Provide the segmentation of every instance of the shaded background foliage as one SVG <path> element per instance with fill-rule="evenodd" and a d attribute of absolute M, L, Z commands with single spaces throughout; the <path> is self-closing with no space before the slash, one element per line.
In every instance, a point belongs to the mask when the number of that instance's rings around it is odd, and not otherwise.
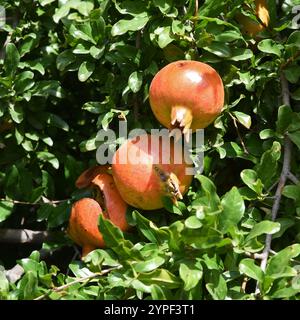
<path fill-rule="evenodd" d="M 270 26 L 255 37 L 249 36 L 236 18 L 242 13 L 256 20 L 253 1 L 226 0 L 222 1 L 168 0 L 121 1 L 117 0 L 62 1 L 50 0 L 0 1 L 6 10 L 7 22 L 0 30 L 0 45 L 3 49 L 0 67 L 0 228 L 47 230 L 59 232 L 54 241 L 43 243 L 43 250 L 54 252 L 54 258 L 41 259 L 38 245 L 1 244 L 0 297 L 4 299 L 33 299 L 38 297 L 56 299 L 248 299 L 299 298 L 298 274 L 300 195 L 299 175 L 300 121 L 299 55 L 300 33 L 291 22 L 295 15 L 291 9 L 300 4 L 298 0 L 268 1 L 271 19 Z M 196 177 L 190 191 L 178 208 L 166 203 L 166 209 L 153 212 L 128 212 L 128 219 L 133 226 L 132 233 L 123 234 L 105 220 L 99 222 L 109 249 L 94 251 L 81 262 L 73 244 L 64 234 L 72 202 L 87 194 L 76 190 L 73 183 L 82 170 L 95 163 L 96 148 L 104 142 L 95 140 L 97 131 L 102 128 L 118 129 L 118 121 L 126 118 L 129 129 L 142 128 L 149 130 L 160 126 L 149 110 L 148 91 L 151 80 L 158 70 L 168 63 L 180 59 L 193 59 L 209 63 L 221 74 L 226 90 L 226 103 L 223 113 L 205 132 L 205 163 L 203 175 Z M 278 219 L 271 221 L 271 212 L 277 183 L 282 169 L 284 137 L 289 137 L 293 144 L 291 167 L 292 177 L 284 188 Z M 263 252 L 266 234 L 273 234 L 272 250 L 265 273 L 261 269 L 256 255 Z M 17 283 L 9 283 L 4 272 L 18 262 L 25 272 Z M 282 75 L 289 81 L 292 106 L 283 105 L 282 88 L 280 81 Z M 58 288 L 75 280 L 79 281 L 63 291 Z M 255 295 L 257 283 L 261 293 Z"/>

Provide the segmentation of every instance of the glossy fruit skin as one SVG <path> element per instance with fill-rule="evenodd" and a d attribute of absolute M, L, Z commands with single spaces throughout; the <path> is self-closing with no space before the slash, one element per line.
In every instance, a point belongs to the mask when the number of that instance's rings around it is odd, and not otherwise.
<path fill-rule="evenodd" d="M 214 121 L 216 117 L 220 114 L 224 104 L 224 89 L 222 80 L 217 72 L 210 66 L 204 63 L 197 61 L 180 60 L 167 65 L 158 72 L 152 80 L 149 92 L 149 99 L 152 110 L 155 116 L 162 125 L 170 129 L 173 128 L 172 121 L 172 108 L 177 107 L 182 107 L 191 111 L 192 115 L 192 121 L 189 127 L 194 131 L 197 129 L 202 129 L 206 127 Z"/>
<path fill-rule="evenodd" d="M 73 241 L 82 247 L 82 255 L 83 257 L 91 251 L 97 248 L 101 248 L 105 247 L 105 242 L 98 228 L 98 219 L 100 214 L 120 228 L 123 232 L 129 229 L 126 219 L 127 204 L 122 199 L 114 183 L 112 176 L 106 173 L 97 174 L 88 184 L 88 179 L 92 176 L 94 176 L 93 171 L 95 173 L 105 171 L 103 168 L 95 167 L 86 171 L 85 175 L 87 179 L 85 183 L 90 186 L 90 188 L 95 188 L 97 192 L 96 199 L 88 198 L 84 198 L 78 201 L 73 204 L 69 220 L 69 224 L 67 232 Z"/>
<path fill-rule="evenodd" d="M 184 195 L 187 191 L 191 183 L 193 176 L 186 174 L 186 169 L 193 167 L 185 162 L 182 164 L 174 164 L 174 157 L 170 156 L 170 164 L 162 164 L 161 157 L 157 164 L 152 160 L 161 155 L 161 143 L 151 151 L 151 136 L 144 134 L 137 138 L 129 139 L 118 149 L 113 158 L 112 169 L 113 178 L 122 198 L 129 204 L 134 207 L 145 210 L 151 210 L 163 208 L 163 196 L 170 196 L 167 187 L 171 180 L 175 184 L 180 194 Z M 142 163 L 133 163 L 131 156 L 136 154 L 140 155 L 142 159 Z M 174 146 L 174 144 L 171 144 L 170 153 L 179 152 Z M 125 156 L 126 163 L 120 163 L 121 155 Z"/>
<path fill-rule="evenodd" d="M 256 22 L 248 17 L 243 15 L 239 15 L 238 14 L 237 19 L 241 25 L 244 32 L 249 35 L 254 37 L 255 36 L 260 32 L 264 30 L 268 26 L 270 22 L 270 18 L 269 13 L 267 2 L 266 0 L 255 0 L 255 13 L 256 15 L 262 23 Z"/>

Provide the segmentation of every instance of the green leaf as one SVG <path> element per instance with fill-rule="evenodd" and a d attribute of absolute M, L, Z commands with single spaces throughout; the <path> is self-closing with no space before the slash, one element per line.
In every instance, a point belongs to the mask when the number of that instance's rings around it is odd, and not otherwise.
<path fill-rule="evenodd" d="M 194 177 L 199 181 L 200 181 L 202 190 L 203 190 L 204 196 L 200 198 L 200 196 L 198 199 L 193 202 L 193 206 L 197 206 L 199 202 L 202 204 L 204 203 L 209 208 L 211 212 L 218 211 L 219 209 L 220 201 L 219 197 L 216 192 L 216 188 L 213 182 L 208 178 L 202 175 L 198 175 Z"/>
<path fill-rule="evenodd" d="M 299 150 L 300 148 L 300 130 L 292 133 L 290 132 L 289 131 L 288 135 L 291 140 L 298 148 Z"/>
<path fill-rule="evenodd" d="M 300 49 L 300 31 L 296 31 L 292 33 L 291 33 L 286 43 L 288 45 L 291 47 L 296 47 L 294 48 Z"/>
<path fill-rule="evenodd" d="M 296 201 L 297 204 L 300 205 L 300 186 L 298 185 L 288 185 L 284 187 L 283 191 L 283 195 L 288 198 L 293 200 Z"/>
<path fill-rule="evenodd" d="M 286 268 L 291 261 L 291 259 L 296 258 L 300 253 L 300 244 L 295 244 L 290 246 L 289 246 L 279 252 L 270 259 L 266 269 L 266 275 L 277 278 L 281 274 L 283 274 Z"/>
<path fill-rule="evenodd" d="M 55 11 L 55 14 L 53 15 L 53 19 L 55 23 L 57 23 L 63 18 L 68 15 L 70 10 L 70 6 L 65 4 L 63 4 L 59 9 L 58 7 Z"/>
<path fill-rule="evenodd" d="M 148 273 L 142 273 L 138 275 L 137 279 L 144 283 L 146 285 L 155 285 L 162 286 L 169 289 L 174 289 L 179 288 L 182 284 L 180 280 L 173 274 L 167 270 L 163 269 L 159 269 Z"/>
<path fill-rule="evenodd" d="M 170 295 L 168 290 L 164 288 L 163 290 L 160 286 L 153 284 L 155 285 L 151 285 L 151 296 L 153 300 L 168 300 L 170 299 L 169 295 Z"/>
<path fill-rule="evenodd" d="M 45 6 L 56 1 L 57 0 L 38 0 L 39 3 L 43 6 Z"/>
<path fill-rule="evenodd" d="M 20 61 L 20 55 L 17 48 L 16 47 L 13 43 L 8 43 L 6 46 L 5 51 L 4 68 L 6 72 L 7 75 L 11 77 L 14 75 L 18 67 L 18 65 Z"/>
<path fill-rule="evenodd" d="M 24 71 L 16 77 L 15 83 L 15 87 L 14 88 L 17 94 L 23 93 L 23 92 L 28 90 L 33 87 L 35 83 L 32 79 L 34 78 L 34 73 L 30 71 Z"/>
<path fill-rule="evenodd" d="M 299 287 L 298 288 L 288 287 L 284 287 L 286 288 L 279 289 L 274 292 L 271 296 L 273 299 L 277 299 L 292 298 L 292 297 L 297 295 L 298 292 L 299 294 Z M 299 286 L 299 284 L 297 285 Z"/>
<path fill-rule="evenodd" d="M 296 65 L 293 65 L 285 69 L 284 70 L 284 74 L 287 79 L 290 83 L 296 84 L 299 81 L 300 77 L 300 66 Z"/>
<path fill-rule="evenodd" d="M 141 88 L 143 81 L 143 74 L 144 73 L 135 71 L 136 72 L 131 73 L 128 80 L 128 85 L 132 92 L 137 93 Z"/>
<path fill-rule="evenodd" d="M 22 293 L 23 299 L 27 300 L 31 300 L 38 296 L 37 291 L 38 285 L 38 281 L 36 276 L 33 271 L 28 271 L 22 279 L 20 283 L 20 288 L 22 291 Z"/>
<path fill-rule="evenodd" d="M 10 104 L 9 107 L 9 112 L 14 122 L 19 124 L 23 121 L 24 117 L 24 115 L 23 108 L 19 105 Z"/>
<path fill-rule="evenodd" d="M 244 183 L 252 190 L 258 194 L 261 195 L 263 190 L 263 185 L 261 181 L 258 177 L 256 171 L 250 169 L 246 169 L 241 172 L 241 178 Z"/>
<path fill-rule="evenodd" d="M 235 30 L 227 30 L 223 32 L 214 36 L 215 40 L 219 42 L 231 42 L 235 40 L 237 40 L 241 38 L 241 34 Z M 246 50 L 247 50 L 251 51 L 248 49 L 240 49 L 241 51 L 246 52 Z"/>
<path fill-rule="evenodd" d="M 295 223 L 293 219 L 285 218 L 279 218 L 276 220 L 280 225 L 280 231 L 276 233 L 272 236 L 272 239 L 280 238 L 283 235 L 286 230 L 295 225 Z"/>
<path fill-rule="evenodd" d="M 136 31 L 140 30 L 145 27 L 149 20 L 148 16 L 144 14 L 142 14 L 134 17 L 133 19 L 129 20 L 124 20 L 122 19 L 118 21 L 118 22 L 114 24 L 111 30 L 111 33 L 113 37 L 125 34 L 129 31 Z"/>
<path fill-rule="evenodd" d="M 81 152 L 85 152 L 92 151 L 97 149 L 96 141 L 96 137 L 93 137 L 88 140 L 83 141 L 79 144 L 80 150 Z"/>
<path fill-rule="evenodd" d="M 53 80 L 44 80 L 37 82 L 37 84 L 33 87 L 32 91 L 32 95 L 36 96 L 40 96 L 44 98 L 48 96 L 53 96 L 59 98 L 63 98 L 64 96 L 64 92 L 61 86 L 59 81 Z"/>
<path fill-rule="evenodd" d="M 250 259 L 244 259 L 240 262 L 239 267 L 239 269 L 240 273 L 244 274 L 247 276 L 260 282 L 263 282 L 264 276 L 262 269 L 258 266 L 256 265 L 254 260 Z"/>
<path fill-rule="evenodd" d="M 185 226 L 190 229 L 197 229 L 201 228 L 203 224 L 201 222 L 196 216 L 193 216 L 189 217 L 189 218 L 185 220 Z"/>
<path fill-rule="evenodd" d="M 101 124 L 104 130 L 107 130 L 115 115 L 113 112 L 107 112 L 103 117 L 101 121 Z"/>
<path fill-rule="evenodd" d="M 38 44 L 39 40 L 36 34 L 35 33 L 32 33 L 25 35 L 22 40 L 21 45 L 19 48 L 19 52 L 21 57 L 33 50 Z"/>
<path fill-rule="evenodd" d="M 278 119 L 276 123 L 277 128 L 277 132 L 281 134 L 284 134 L 288 128 L 292 120 L 293 116 L 293 112 L 290 106 L 288 106 L 282 105 L 284 106 L 280 106 L 278 110 Z"/>
<path fill-rule="evenodd" d="M 3 300 L 5 299 L 5 297 L 9 291 L 9 282 L 5 274 L 5 272 L 4 268 L 0 265 L 0 299 Z"/>
<path fill-rule="evenodd" d="M 245 206 L 244 201 L 237 188 L 233 187 L 228 193 L 226 193 L 221 202 L 223 208 L 223 212 L 219 215 L 219 222 L 220 230 L 224 233 L 226 233 L 232 226 L 236 226 L 239 223 L 243 216 L 245 211 Z"/>
<path fill-rule="evenodd" d="M 263 234 L 274 234 L 280 230 L 280 223 L 268 221 L 263 221 L 254 225 L 254 226 L 250 232 L 247 236 L 245 240 L 246 243 L 248 241 Z"/>
<path fill-rule="evenodd" d="M 13 202 L 5 201 L 0 201 L 0 223 L 6 220 L 11 214 L 13 210 L 14 206 Z"/>
<path fill-rule="evenodd" d="M 184 291 L 188 291 L 192 289 L 197 286 L 203 275 L 203 272 L 202 267 L 200 263 L 198 263 L 195 265 L 192 263 L 181 263 L 179 267 L 179 274 L 184 283 Z"/>
<path fill-rule="evenodd" d="M 37 152 L 37 154 L 36 154 L 38 159 L 44 162 L 48 162 L 49 163 L 53 166 L 54 169 L 58 169 L 59 167 L 59 162 L 55 155 L 49 152 L 43 151 L 41 152 Z"/>
<path fill-rule="evenodd" d="M 83 82 L 87 81 L 89 77 L 93 74 L 95 68 L 95 64 L 93 62 L 85 61 L 80 65 L 78 72 L 78 79 L 82 82 Z"/>
<path fill-rule="evenodd" d="M 133 267 L 136 272 L 139 272 L 143 273 L 150 272 L 157 269 L 159 267 L 165 263 L 165 259 L 161 257 L 157 256 L 149 260 L 141 262 L 138 262 L 134 264 L 133 263 Z"/>
<path fill-rule="evenodd" d="M 172 36 L 171 35 L 171 27 L 169 26 L 165 26 L 167 27 L 160 27 L 156 29 L 154 33 L 159 36 L 157 42 L 160 48 L 162 48 L 162 49 L 168 46 L 174 40 Z"/>
<path fill-rule="evenodd" d="M 248 129 L 250 129 L 251 125 L 251 117 L 248 115 L 241 112 L 235 111 L 233 113 L 234 115 L 237 119 L 239 123 L 240 123 Z"/>
<path fill-rule="evenodd" d="M 99 230 L 102 234 L 105 242 L 108 247 L 116 247 L 118 246 L 120 242 L 124 241 L 124 237 L 122 231 L 117 227 L 109 220 L 104 218 L 102 214 L 100 214 L 99 217 Z"/>
<path fill-rule="evenodd" d="M 75 62 L 76 58 L 76 57 L 72 52 L 72 50 L 67 50 L 65 51 L 64 51 L 57 56 L 56 64 L 59 71 L 61 71 L 65 70 L 67 66 L 68 66 L 74 62 Z"/>
<path fill-rule="evenodd" d="M 291 96 L 293 100 L 300 101 L 300 88 L 298 88 L 298 89 L 291 93 Z"/>
<path fill-rule="evenodd" d="M 230 48 L 228 45 L 221 42 L 212 42 L 209 46 L 205 46 L 203 49 L 214 54 L 219 57 L 224 58 L 230 58 L 232 53 Z"/>
<path fill-rule="evenodd" d="M 53 126 L 63 130 L 67 132 L 68 130 L 69 132 L 69 126 L 63 119 L 56 115 L 51 113 L 48 114 L 47 123 L 51 126 Z"/>
<path fill-rule="evenodd" d="M 185 204 L 183 202 L 177 201 L 177 203 L 175 204 L 170 197 L 162 197 L 162 201 L 165 209 L 169 212 L 178 215 L 182 216 L 182 210 L 183 212 L 186 208 Z"/>
<path fill-rule="evenodd" d="M 159 8 L 160 11 L 164 14 L 165 14 L 169 13 L 172 8 L 173 4 L 173 0 L 153 0 L 153 2 L 154 6 Z"/>
<path fill-rule="evenodd" d="M 99 59 L 102 57 L 105 51 L 105 46 L 104 46 L 100 48 L 98 48 L 94 46 L 92 46 L 89 51 L 91 55 L 93 58 L 98 60 Z"/>
<path fill-rule="evenodd" d="M 51 213 L 50 214 L 48 218 L 48 228 L 55 228 L 62 225 L 62 224 L 66 223 L 70 215 L 71 207 L 69 202 L 67 201 L 66 201 L 59 204 L 55 207 L 52 207 Z"/>
<path fill-rule="evenodd" d="M 143 216 L 137 211 L 136 210 L 132 212 L 132 217 L 138 228 L 147 239 L 153 243 L 162 243 L 168 236 L 167 232 L 162 230 L 158 229 L 153 222 L 147 219 Z"/>
<path fill-rule="evenodd" d="M 271 39 L 265 39 L 258 43 L 258 49 L 262 52 L 277 55 L 275 56 L 281 57 L 283 48 L 285 48 L 280 44 Z"/>
<path fill-rule="evenodd" d="M 49 204 L 42 204 L 37 211 L 37 221 L 42 221 L 47 220 L 50 215 L 51 215 L 53 208 L 53 206 Z"/>
<path fill-rule="evenodd" d="M 241 61 L 250 59 L 254 56 L 253 52 L 249 49 L 239 48 L 233 48 L 231 51 L 231 57 L 228 59 L 235 61 Z"/>
<path fill-rule="evenodd" d="M 266 188 L 268 188 L 272 186 L 273 180 L 277 173 L 278 161 L 280 160 L 281 154 L 281 145 L 279 142 L 275 141 L 273 144 L 271 149 L 266 151 L 262 156 L 260 163 L 256 166 L 256 171 L 258 176 Z"/>
<path fill-rule="evenodd" d="M 206 285 L 206 288 L 214 300 L 224 300 L 227 294 L 227 285 L 225 280 L 223 276 L 217 270 L 213 270 L 211 271 L 210 271 Z"/>

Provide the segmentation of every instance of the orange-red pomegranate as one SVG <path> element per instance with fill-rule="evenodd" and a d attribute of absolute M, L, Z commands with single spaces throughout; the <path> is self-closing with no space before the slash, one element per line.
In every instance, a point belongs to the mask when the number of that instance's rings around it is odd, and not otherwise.
<path fill-rule="evenodd" d="M 194 131 L 197 129 L 202 129 L 206 127 L 214 121 L 216 117 L 220 114 L 224 104 L 224 89 L 222 81 L 218 73 L 210 65 L 196 61 L 190 61 L 180 60 L 171 63 L 164 67 L 156 74 L 151 83 L 149 94 L 150 104 L 155 116 L 161 124 L 170 129 L 175 128 L 179 128 L 186 134 L 189 128 Z"/>
<path fill-rule="evenodd" d="M 122 198 L 129 204 L 134 207 L 146 210 L 151 210 L 158 209 L 163 207 L 163 197 L 169 197 L 176 203 L 177 199 L 181 199 L 188 189 L 192 180 L 192 175 L 187 175 L 186 169 L 193 167 L 182 158 L 182 150 L 176 146 L 172 141 L 170 144 L 170 150 L 163 150 L 163 140 L 151 135 L 144 134 L 138 137 L 128 140 L 118 149 L 113 158 L 112 169 L 112 173 L 114 180 Z M 175 160 L 181 158 L 181 162 Z"/>
<path fill-rule="evenodd" d="M 129 229 L 126 218 L 127 205 L 121 197 L 114 183 L 112 176 L 106 173 L 97 174 L 94 178 L 94 173 L 106 171 L 102 168 L 98 167 L 93 167 L 83 173 L 80 177 L 80 181 L 87 186 L 95 188 L 96 193 L 95 200 L 91 198 L 83 198 L 73 204 L 69 221 L 68 232 L 71 239 L 76 243 L 82 247 L 82 256 L 84 256 L 94 249 L 104 247 L 105 245 L 102 235 L 98 229 L 98 219 L 100 214 L 102 214 L 108 219 L 122 230 L 125 231 Z M 86 181 L 84 181 L 83 177 L 86 177 Z"/>

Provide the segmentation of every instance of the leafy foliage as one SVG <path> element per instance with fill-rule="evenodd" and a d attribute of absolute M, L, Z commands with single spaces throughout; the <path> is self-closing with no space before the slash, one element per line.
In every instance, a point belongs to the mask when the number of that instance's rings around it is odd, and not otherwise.
<path fill-rule="evenodd" d="M 298 280 L 300 247 L 300 185 L 289 181 L 284 188 L 278 219 L 271 222 L 271 212 L 274 199 L 274 185 L 278 180 L 282 166 L 284 135 L 293 141 L 292 173 L 299 176 L 300 123 L 299 84 L 300 73 L 299 54 L 300 33 L 292 23 L 292 8 L 300 4 L 299 0 L 268 1 L 271 19 L 270 26 L 254 37 L 247 36 L 237 19 L 240 13 L 256 19 L 253 4 L 248 1 L 200 1 L 197 13 L 195 0 L 140 0 L 73 0 L 67 1 L 45 0 L 0 0 L 7 12 L 7 22 L 0 30 L 0 45 L 3 49 L 0 69 L 0 228 L 27 228 L 65 232 L 72 202 L 85 196 L 85 191 L 76 192 L 74 182 L 83 169 L 95 163 L 96 148 L 105 142 L 97 140 L 97 131 L 102 128 L 117 129 L 119 119 L 127 119 L 128 128 L 158 129 L 159 125 L 149 111 L 148 91 L 151 80 L 158 70 L 169 62 L 181 59 L 193 59 L 209 63 L 221 74 L 226 90 L 226 103 L 223 113 L 205 132 L 204 174 L 196 176 L 190 190 L 178 207 L 150 212 L 129 211 L 127 218 L 133 228 L 125 235 L 108 221 L 100 218 L 99 227 L 107 244 L 107 249 L 96 249 L 79 262 L 78 256 L 65 262 L 69 269 L 47 264 L 35 250 L 31 254 L 7 258 L 1 252 L 0 299 L 167 299 L 254 299 L 257 283 L 262 299 L 299 299 L 300 288 Z M 264 273 L 254 255 L 263 253 L 266 234 L 273 234 L 272 253 Z M 26 273 L 15 283 L 7 281 L 4 268 L 17 260 Z M 281 71 L 289 82 L 293 107 L 282 104 Z M 42 244 L 45 250 L 55 250 L 73 244 L 65 237 Z M 59 203 L 52 200 L 67 199 Z"/>

